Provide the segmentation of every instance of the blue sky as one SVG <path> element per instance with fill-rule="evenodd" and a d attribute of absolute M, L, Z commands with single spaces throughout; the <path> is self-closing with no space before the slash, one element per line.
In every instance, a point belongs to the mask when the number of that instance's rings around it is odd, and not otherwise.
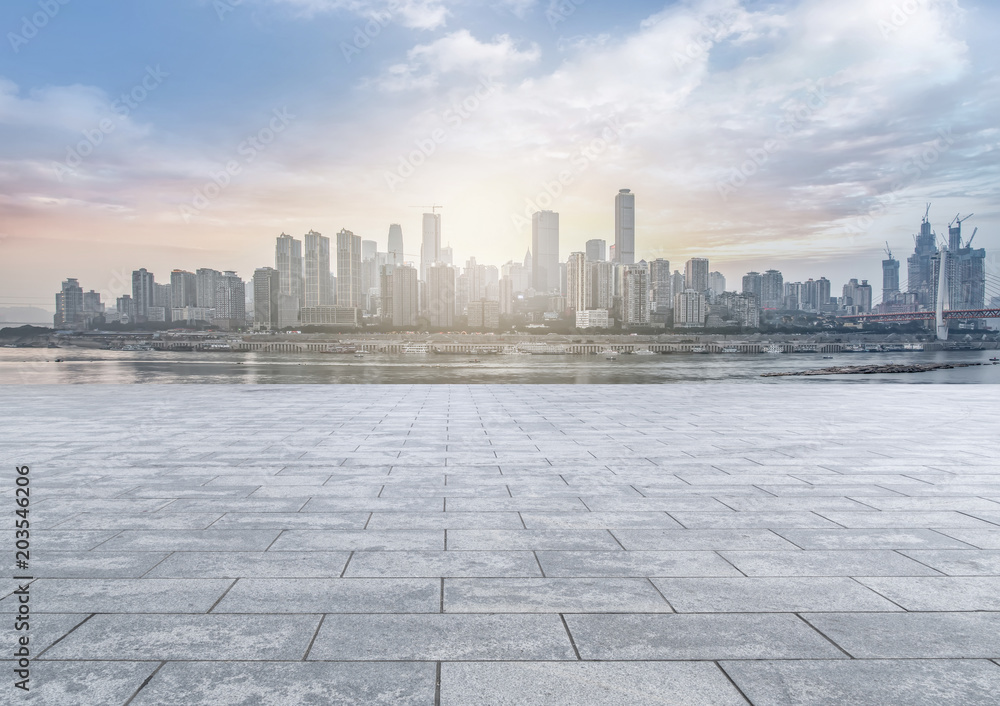
<path fill-rule="evenodd" d="M 407 252 L 416 253 L 421 207 L 442 203 L 444 236 L 462 262 L 470 255 L 495 264 L 522 257 L 531 237 L 524 216 L 537 206 L 561 212 L 563 256 L 595 237 L 611 238 L 613 196 L 621 187 L 637 194 L 637 255 L 667 258 L 680 270 L 691 256 L 706 256 L 735 283 L 746 270 L 778 267 L 791 280 L 828 276 L 838 286 L 850 276 L 877 280 L 884 240 L 905 257 L 927 201 L 939 234 L 957 212 L 972 213 L 978 246 L 1000 248 L 998 208 L 1000 80 L 994 46 L 1000 11 L 995 3 L 942 0 L 748 2 L 709 0 L 670 3 L 524 0 L 170 0 L 7 0 L 0 13 L 0 304 L 49 303 L 60 280 L 69 276 L 111 296 L 126 272 L 144 265 L 164 280 L 172 267 L 235 269 L 245 276 L 271 260 L 274 235 L 350 229 L 384 248 L 389 223 L 402 223 Z"/>

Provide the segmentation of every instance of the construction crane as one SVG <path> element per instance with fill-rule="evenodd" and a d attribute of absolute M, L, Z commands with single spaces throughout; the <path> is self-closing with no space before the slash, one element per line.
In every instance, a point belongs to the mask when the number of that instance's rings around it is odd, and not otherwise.
<path fill-rule="evenodd" d="M 976 227 L 973 232 L 966 244 L 966 248 L 971 248 L 971 245 L 973 240 L 975 236 L 978 231 L 978 227 Z"/>
<path fill-rule="evenodd" d="M 886 245 L 885 252 L 890 260 L 894 260 L 888 241 L 886 241 Z"/>
<path fill-rule="evenodd" d="M 923 222 L 928 222 L 929 216 L 929 210 L 931 206 L 931 203 L 927 203 L 925 213 L 925 215 L 923 219 Z"/>
<path fill-rule="evenodd" d="M 964 218 L 960 218 L 960 212 L 955 217 L 951 223 L 949 223 L 949 228 L 956 223 L 958 223 L 960 227 L 962 223 L 972 217 L 975 214 L 970 214 Z"/>

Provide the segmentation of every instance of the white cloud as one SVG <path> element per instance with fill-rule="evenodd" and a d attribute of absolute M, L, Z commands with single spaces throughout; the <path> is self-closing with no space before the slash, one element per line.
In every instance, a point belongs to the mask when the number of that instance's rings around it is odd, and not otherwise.
<path fill-rule="evenodd" d="M 336 11 L 346 11 L 366 18 L 387 16 L 407 27 L 424 30 L 432 30 L 445 25 L 450 14 L 448 4 L 457 4 L 446 0 L 270 0 L 288 6 L 308 16 L 318 13 Z"/>

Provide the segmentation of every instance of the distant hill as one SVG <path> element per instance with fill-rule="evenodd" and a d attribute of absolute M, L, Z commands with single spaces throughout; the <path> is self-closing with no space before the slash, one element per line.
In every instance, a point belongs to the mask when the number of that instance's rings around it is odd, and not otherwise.
<path fill-rule="evenodd" d="M 8 322 L 25 323 L 35 323 L 51 325 L 53 320 L 53 313 L 39 307 L 0 307 L 0 324 Z"/>

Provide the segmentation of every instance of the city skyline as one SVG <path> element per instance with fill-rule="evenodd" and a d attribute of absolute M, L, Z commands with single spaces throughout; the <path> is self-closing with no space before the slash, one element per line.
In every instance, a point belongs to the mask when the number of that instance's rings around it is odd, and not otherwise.
<path fill-rule="evenodd" d="M 42 23 L 34 21 L 39 4 L 17 0 L 0 11 L 8 45 L 0 55 L 0 117 L 6 167 L 0 178 L 0 297 L 6 306 L 19 296 L 47 307 L 51 291 L 68 270 L 97 283 L 139 264 L 162 271 L 187 260 L 250 274 L 267 253 L 260 244 L 277 232 L 351 232 L 382 243 L 388 223 L 400 223 L 413 242 L 421 212 L 442 204 L 455 261 L 503 262 L 530 246 L 532 211 L 560 211 L 564 251 L 596 238 L 614 243 L 614 214 L 604 199 L 622 187 L 636 194 L 636 259 L 708 257 L 730 278 L 771 266 L 801 279 L 822 262 L 831 280 L 879 276 L 875 260 L 887 239 L 900 251 L 908 245 L 913 212 L 932 200 L 939 232 L 954 212 L 977 213 L 980 245 L 996 249 L 999 230 L 994 125 L 996 66 L 989 35 L 1000 9 L 986 2 L 920 2 L 905 11 L 857 0 L 836 5 L 807 0 L 760 5 L 726 0 L 638 3 L 500 1 L 487 6 L 476 3 L 295 0 L 181 0 L 168 8 L 62 5 Z M 95 55 L 89 36 L 126 36 Z"/>

